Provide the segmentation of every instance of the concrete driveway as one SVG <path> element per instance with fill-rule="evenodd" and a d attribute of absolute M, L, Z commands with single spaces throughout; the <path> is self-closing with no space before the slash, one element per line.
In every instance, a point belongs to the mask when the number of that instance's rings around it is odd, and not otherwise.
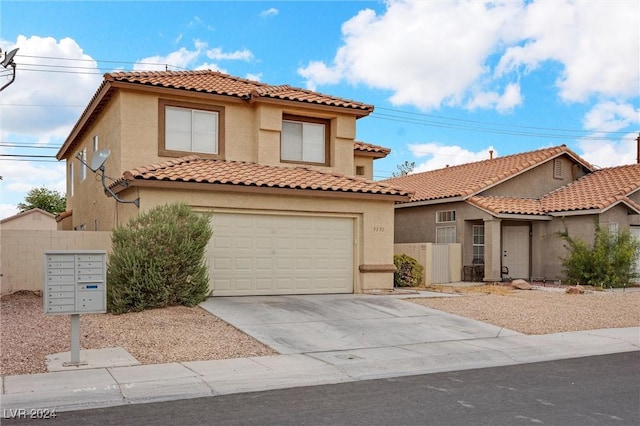
<path fill-rule="evenodd" d="M 373 295 L 351 295 L 314 295 L 231 297 L 210 298 L 199 305 L 208 311 L 282 354 L 296 354 L 391 347 L 427 343 L 491 338 L 520 334 L 509 330 L 421 306 L 393 296 Z"/>

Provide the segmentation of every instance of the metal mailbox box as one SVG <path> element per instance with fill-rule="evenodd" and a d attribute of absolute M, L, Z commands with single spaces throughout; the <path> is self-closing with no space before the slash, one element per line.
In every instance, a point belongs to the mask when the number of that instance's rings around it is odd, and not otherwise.
<path fill-rule="evenodd" d="M 67 314 L 106 313 L 106 251 L 88 250 L 80 251 L 48 251 L 44 252 L 45 264 L 44 295 L 44 314 Z"/>

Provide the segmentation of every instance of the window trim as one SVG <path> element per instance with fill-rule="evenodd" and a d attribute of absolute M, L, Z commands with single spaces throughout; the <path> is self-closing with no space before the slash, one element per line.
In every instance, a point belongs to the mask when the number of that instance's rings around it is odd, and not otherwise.
<path fill-rule="evenodd" d="M 454 225 L 450 225 L 446 226 L 436 226 L 435 231 L 436 229 L 435 236 L 435 240 L 437 244 L 449 244 L 456 243 L 457 241 L 457 227 Z M 439 232 L 437 231 L 445 231 L 443 230 L 454 231 L 450 234 L 448 234 L 453 236 L 453 241 L 448 241 L 444 242 L 439 240 L 438 235 L 439 237 Z"/>
<path fill-rule="evenodd" d="M 71 197 L 75 196 L 74 195 L 74 180 L 75 176 L 74 168 L 74 164 L 73 162 L 69 162 L 69 192 Z"/>
<path fill-rule="evenodd" d="M 472 225 L 472 257 L 475 262 L 476 258 L 475 247 L 482 247 L 482 258 L 480 259 L 484 264 L 485 256 L 485 229 L 484 225 Z M 482 229 L 482 236 L 483 242 L 482 244 L 476 243 L 476 229 Z"/>
<path fill-rule="evenodd" d="M 87 176 L 87 168 L 88 170 L 87 163 L 87 149 L 85 146 L 80 152 L 80 156 L 82 165 L 80 167 L 80 181 L 83 182 L 86 180 Z"/>
<path fill-rule="evenodd" d="M 180 157 L 192 155 L 197 155 L 202 158 L 217 159 L 224 159 L 225 147 L 225 134 L 224 130 L 225 114 L 225 106 L 220 106 L 196 103 L 165 99 L 158 99 L 158 155 L 166 157 Z M 166 107 L 172 107 L 211 112 L 218 112 L 218 150 L 217 154 L 205 153 L 194 151 L 184 151 L 167 149 L 165 144 L 166 126 Z"/>
<path fill-rule="evenodd" d="M 330 166 L 330 140 L 331 120 L 322 118 L 302 116 L 284 113 L 283 112 L 282 122 L 287 121 L 299 122 L 304 123 L 321 124 L 325 126 L 325 154 L 324 152 L 325 162 L 315 162 L 292 160 L 287 160 L 282 158 L 282 130 L 281 132 L 279 148 L 280 150 L 280 163 L 303 164 L 319 166 Z"/>
<path fill-rule="evenodd" d="M 437 224 L 442 223 L 455 223 L 456 221 L 456 210 L 445 210 L 441 211 L 436 211 L 435 223 Z M 446 213 L 450 213 L 451 215 L 451 219 L 453 220 L 441 220 L 441 215 L 446 214 Z"/>

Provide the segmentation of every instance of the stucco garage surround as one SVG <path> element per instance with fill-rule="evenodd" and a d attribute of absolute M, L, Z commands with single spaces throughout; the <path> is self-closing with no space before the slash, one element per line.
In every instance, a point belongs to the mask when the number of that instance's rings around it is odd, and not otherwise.
<path fill-rule="evenodd" d="M 214 213 L 211 220 L 214 235 L 208 248 L 208 261 L 211 266 L 210 277 L 214 296 L 336 293 L 353 293 L 354 281 L 354 219 L 348 217 L 302 216 L 268 214 Z"/>
<path fill-rule="evenodd" d="M 378 266 L 393 266 L 393 200 L 375 198 L 332 197 L 305 190 L 310 195 L 298 196 L 292 190 L 287 195 L 158 188 L 140 186 L 129 189 L 140 197 L 140 210 L 131 205 L 117 205 L 119 222 L 123 224 L 140 212 L 168 202 L 180 201 L 191 205 L 195 211 L 212 215 L 213 235 L 207 254 L 210 268 L 210 284 L 214 296 L 230 295 L 342 293 L 360 293 L 370 290 L 393 289 L 393 272 L 387 267 L 380 270 Z M 267 254 L 267 247 L 271 247 L 274 265 L 267 267 L 264 258 L 260 265 L 256 259 Z M 281 277 L 288 275 L 298 281 L 287 285 Z M 273 283 L 261 282 L 267 270 Z M 314 263 L 310 265 L 306 259 L 307 254 L 314 256 Z M 246 281 L 249 270 L 253 270 L 252 283 Z M 127 198 L 132 198 L 132 194 L 121 194 Z M 248 288 L 257 290 L 252 294 Z M 251 256 L 257 257 L 248 263 Z"/>

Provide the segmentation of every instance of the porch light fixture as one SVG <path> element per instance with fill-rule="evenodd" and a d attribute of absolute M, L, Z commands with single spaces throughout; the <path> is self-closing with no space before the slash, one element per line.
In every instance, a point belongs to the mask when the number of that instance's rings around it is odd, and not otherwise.
<path fill-rule="evenodd" d="M 0 92 L 3 90 L 15 81 L 15 74 L 16 64 L 14 61 L 14 57 L 19 49 L 17 48 L 5 53 L 4 59 L 1 63 L 2 67 L 6 69 L 11 65 L 12 71 L 12 75 L 11 80 L 0 88 Z M 0 54 L 2 51 L 0 48 Z"/>

